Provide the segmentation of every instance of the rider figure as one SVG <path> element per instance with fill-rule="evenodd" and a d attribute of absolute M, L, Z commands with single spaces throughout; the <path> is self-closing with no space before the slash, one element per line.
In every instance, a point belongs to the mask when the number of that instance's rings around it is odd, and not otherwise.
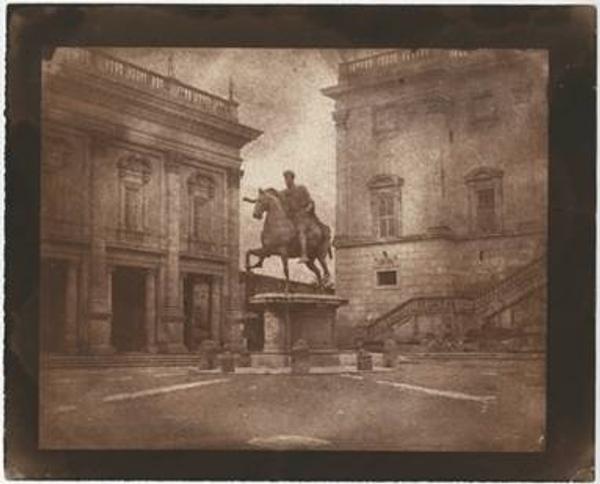
<path fill-rule="evenodd" d="M 283 174 L 285 182 L 287 188 L 281 192 L 282 195 L 285 200 L 290 216 L 296 227 L 298 233 L 301 250 L 300 263 L 307 263 L 309 260 L 307 256 L 307 237 L 306 233 L 314 217 L 314 202 L 305 186 L 301 185 L 296 185 L 294 181 L 295 177 L 294 171 L 286 170 Z"/>

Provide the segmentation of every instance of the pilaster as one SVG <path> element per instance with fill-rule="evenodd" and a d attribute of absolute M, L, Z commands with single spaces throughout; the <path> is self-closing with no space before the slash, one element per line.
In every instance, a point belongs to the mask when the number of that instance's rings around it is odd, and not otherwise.
<path fill-rule="evenodd" d="M 78 302 L 78 265 L 73 261 L 68 261 L 67 266 L 66 288 L 65 295 L 65 319 L 63 339 L 63 348 L 66 353 L 76 353 L 78 349 L 77 344 L 77 312 Z"/>
<path fill-rule="evenodd" d="M 227 305 L 225 326 L 221 331 L 221 337 L 223 341 L 238 344 L 242 342 L 243 322 L 242 301 L 240 296 L 239 273 L 239 241 L 240 233 L 239 220 L 240 202 L 239 198 L 240 180 L 243 172 L 239 169 L 233 169 L 228 171 L 227 176 L 227 199 L 228 203 L 227 218 L 227 223 L 228 271 L 224 289 L 226 292 Z"/>
<path fill-rule="evenodd" d="M 111 315 L 109 289 L 107 274 L 106 236 L 105 231 L 106 224 L 104 192 L 106 188 L 106 182 L 102 166 L 110 163 L 110 151 L 107 139 L 99 136 L 93 135 L 90 140 L 91 189 L 89 214 L 91 223 L 90 271 L 89 294 L 88 346 L 91 354 L 106 354 L 114 351 L 111 345 Z"/>
<path fill-rule="evenodd" d="M 156 339 L 156 309 L 157 305 L 156 276 L 156 272 L 152 269 L 146 270 L 145 281 L 145 348 L 147 352 L 153 353 L 157 352 Z"/>
<path fill-rule="evenodd" d="M 180 246 L 180 228 L 181 190 L 179 157 L 178 153 L 170 152 L 167 157 L 165 164 L 167 199 L 166 207 L 167 211 L 166 217 L 167 225 L 167 252 L 165 278 L 165 297 L 162 318 L 165 339 L 164 343 L 166 351 L 175 353 L 187 351 L 184 345 L 184 315 L 181 295 L 179 262 Z"/>
<path fill-rule="evenodd" d="M 350 110 L 346 109 L 338 109 L 332 113 L 336 129 L 336 221 L 336 226 L 335 228 L 336 236 L 344 236 L 349 235 L 349 229 L 346 218 L 347 216 L 347 204 L 350 186 L 349 184 L 350 170 L 346 157 L 346 151 L 347 147 L 346 136 L 348 129 L 348 122 L 350 115 Z"/>
<path fill-rule="evenodd" d="M 219 277 L 213 276 L 211 284 L 211 334 L 210 338 L 219 344 L 223 338 L 221 332 L 224 318 L 223 317 L 222 299 L 223 293 L 223 278 Z"/>
<path fill-rule="evenodd" d="M 431 166 L 434 171 L 431 178 L 434 185 L 429 202 L 430 208 L 427 230 L 431 235 L 447 235 L 453 233 L 448 223 L 449 219 L 448 209 L 449 205 L 446 198 L 446 165 L 451 155 L 450 119 L 452 108 L 452 101 L 434 92 L 421 101 L 422 109 L 427 117 L 427 122 L 431 130 L 431 141 L 436 148 L 432 150 Z"/>

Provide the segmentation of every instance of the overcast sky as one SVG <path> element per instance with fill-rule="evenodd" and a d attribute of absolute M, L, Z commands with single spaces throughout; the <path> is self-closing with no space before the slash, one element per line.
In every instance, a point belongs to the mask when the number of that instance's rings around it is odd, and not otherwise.
<path fill-rule="evenodd" d="M 240 103 L 239 118 L 241 123 L 263 131 L 263 135 L 243 149 L 243 168 L 245 173 L 241 183 L 241 196 L 255 196 L 259 187 L 283 187 L 282 171 L 289 168 L 295 171 L 297 182 L 307 186 L 316 203 L 319 217 L 333 228 L 335 223 L 335 127 L 332 119 L 333 101 L 321 94 L 320 89 L 336 84 L 338 63 L 346 59 L 372 53 L 364 50 L 312 49 L 174 49 L 120 48 L 108 49 L 111 54 L 165 75 L 168 73 L 169 57 L 172 53 L 174 76 L 184 83 L 224 97 L 228 97 L 229 79 L 233 81 L 235 99 Z M 242 260 L 246 249 L 260 246 L 259 236 L 262 224 L 251 217 L 252 205 L 241 203 L 241 241 Z M 313 274 L 293 260 L 290 264 L 292 278 L 311 281 Z M 280 260 L 274 257 L 265 262 L 263 273 L 281 276 Z"/>

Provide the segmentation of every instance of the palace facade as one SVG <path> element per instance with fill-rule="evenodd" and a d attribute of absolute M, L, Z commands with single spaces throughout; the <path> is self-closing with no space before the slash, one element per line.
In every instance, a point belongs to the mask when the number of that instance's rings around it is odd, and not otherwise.
<path fill-rule="evenodd" d="M 60 48 L 43 64 L 41 214 L 41 346 L 46 353 L 104 354 L 116 352 L 183 353 L 197 348 L 201 340 L 209 338 L 220 343 L 240 338 L 243 303 L 239 287 L 239 187 L 241 175 L 241 149 L 262 133 L 238 122 L 236 101 L 221 98 L 116 58 L 96 49 Z"/>
<path fill-rule="evenodd" d="M 337 136 L 336 293 L 351 302 L 337 313 L 341 344 L 351 344 L 359 336 L 380 340 L 388 337 L 423 348 L 450 343 L 463 348 L 472 335 L 505 335 L 494 340 L 511 348 L 538 348 L 544 343 L 546 294 L 545 271 L 547 204 L 547 96 L 548 60 L 545 51 L 473 50 L 421 50 L 392 51 L 340 64 L 338 85 L 324 89 L 324 94 L 335 100 L 334 118 Z"/>

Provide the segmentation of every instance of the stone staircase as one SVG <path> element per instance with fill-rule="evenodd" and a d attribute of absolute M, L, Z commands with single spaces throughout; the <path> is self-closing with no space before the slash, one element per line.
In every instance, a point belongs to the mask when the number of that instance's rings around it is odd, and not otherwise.
<path fill-rule="evenodd" d="M 374 340 L 379 339 L 392 331 L 395 326 L 405 324 L 411 321 L 414 316 L 426 314 L 430 315 L 435 314 L 442 314 L 446 313 L 459 314 L 463 313 L 472 314 L 474 306 L 474 302 L 471 298 L 463 297 L 416 297 L 406 301 L 374 320 L 367 328 L 367 340 Z"/>
<path fill-rule="evenodd" d="M 546 259 L 543 257 L 533 261 L 519 269 L 503 280 L 477 295 L 474 299 L 474 307 L 475 313 L 478 318 L 488 318 L 501 311 L 515 304 L 525 296 L 530 293 L 546 285 L 547 281 Z"/>
<path fill-rule="evenodd" d="M 393 333 L 395 327 L 409 323 L 415 316 L 441 314 L 464 315 L 473 320 L 482 321 L 517 303 L 518 301 L 547 284 L 546 257 L 541 257 L 520 268 L 501 281 L 483 289 L 478 293 L 469 296 L 445 297 L 418 297 L 409 299 L 375 319 L 365 330 L 365 337 L 367 341 L 381 341 Z"/>

